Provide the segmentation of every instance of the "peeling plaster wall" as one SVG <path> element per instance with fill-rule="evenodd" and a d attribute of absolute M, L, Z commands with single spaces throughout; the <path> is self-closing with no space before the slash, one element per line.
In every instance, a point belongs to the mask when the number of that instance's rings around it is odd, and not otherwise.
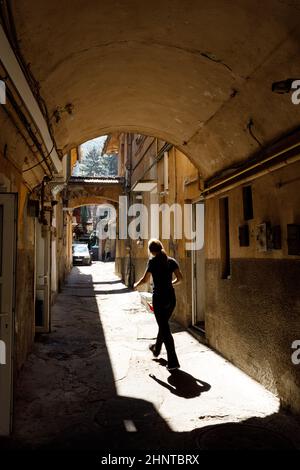
<path fill-rule="evenodd" d="M 34 251 L 34 219 L 28 216 L 27 210 L 28 190 L 21 181 L 21 171 L 0 153 L 0 180 L 7 191 L 18 193 L 17 253 L 16 260 L 16 301 L 15 324 L 15 349 L 14 353 L 15 371 L 17 372 L 24 362 L 32 346 L 34 338 L 35 323 L 34 292 L 34 262 L 35 258 Z"/>
<path fill-rule="evenodd" d="M 27 203 L 28 193 L 25 187 L 22 186 L 19 192 L 18 229 L 17 262 L 16 271 L 16 307 L 15 328 L 16 332 L 15 341 L 15 363 L 17 372 L 25 361 L 34 341 L 35 327 L 34 283 L 35 261 L 35 240 L 34 219 L 27 216 Z"/>
<path fill-rule="evenodd" d="M 231 279 L 221 279 L 219 216 L 219 196 L 206 201 L 206 297 L 206 328 L 209 344 L 236 365 L 280 397 L 283 405 L 296 412 L 300 412 L 300 366 L 292 363 L 292 342 L 300 338 L 300 257 L 288 255 L 287 238 L 287 224 L 300 224 L 300 204 L 299 183 L 300 163 L 294 163 L 288 167 L 275 171 L 252 182 L 254 218 L 248 222 L 250 233 L 250 247 L 239 247 L 238 226 L 245 223 L 243 219 L 242 186 L 223 194 L 229 198 L 230 243 L 231 257 Z M 268 252 L 259 252 L 256 245 L 256 225 L 268 221 L 273 225 L 280 225 L 282 234 L 282 249 Z"/>
<path fill-rule="evenodd" d="M 32 156 L 19 133 L 8 118 L 1 106 L 0 111 L 1 132 L 0 133 L 0 184 L 1 190 L 17 193 L 18 197 L 17 242 L 16 265 L 16 300 L 15 323 L 14 354 L 14 371 L 16 375 L 24 363 L 32 347 L 35 333 L 35 307 L 34 303 L 35 273 L 35 219 L 28 215 L 27 205 L 30 191 L 27 185 L 28 181 L 35 186 L 40 182 L 43 176 L 43 172 L 38 166 L 34 171 L 23 174 L 22 171 L 26 157 L 30 163 L 32 160 Z M 26 176 L 27 184 L 22 178 Z"/>

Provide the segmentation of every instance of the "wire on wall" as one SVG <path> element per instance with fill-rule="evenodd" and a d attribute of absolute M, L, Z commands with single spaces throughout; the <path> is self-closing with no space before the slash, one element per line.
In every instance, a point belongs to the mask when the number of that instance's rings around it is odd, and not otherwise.
<path fill-rule="evenodd" d="M 47 158 L 49 158 L 49 157 L 54 149 L 55 146 L 53 144 L 52 148 L 48 154 L 39 162 L 29 168 L 26 169 L 21 172 L 24 173 L 31 170 L 45 162 L 46 162 Z"/>
<path fill-rule="evenodd" d="M 247 123 L 247 128 L 249 132 L 249 133 L 253 139 L 257 142 L 260 147 L 263 148 L 263 146 L 259 140 L 257 139 L 252 130 L 252 129 L 254 125 L 253 119 L 251 118 L 250 117 L 248 124 Z"/>

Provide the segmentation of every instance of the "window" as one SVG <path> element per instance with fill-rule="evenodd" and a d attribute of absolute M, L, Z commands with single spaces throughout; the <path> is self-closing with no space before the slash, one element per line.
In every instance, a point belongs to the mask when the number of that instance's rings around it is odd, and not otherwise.
<path fill-rule="evenodd" d="M 219 204 L 220 228 L 220 241 L 221 263 L 221 275 L 222 279 L 226 279 L 230 278 L 231 271 L 230 260 L 230 242 L 229 219 L 229 204 L 228 197 L 219 199 Z"/>
<path fill-rule="evenodd" d="M 253 210 L 252 191 L 252 187 L 250 186 L 246 186 L 244 187 L 243 188 L 243 206 L 244 216 L 244 220 L 248 220 L 253 219 Z"/>

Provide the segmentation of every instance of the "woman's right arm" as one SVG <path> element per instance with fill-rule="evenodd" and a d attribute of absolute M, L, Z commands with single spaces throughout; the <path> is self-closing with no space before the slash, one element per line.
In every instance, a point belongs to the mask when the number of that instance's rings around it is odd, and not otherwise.
<path fill-rule="evenodd" d="M 147 283 L 150 280 L 151 274 L 148 270 L 146 270 L 142 278 L 133 285 L 133 288 L 136 289 L 138 289 L 136 288 L 140 286 L 139 285 Z"/>

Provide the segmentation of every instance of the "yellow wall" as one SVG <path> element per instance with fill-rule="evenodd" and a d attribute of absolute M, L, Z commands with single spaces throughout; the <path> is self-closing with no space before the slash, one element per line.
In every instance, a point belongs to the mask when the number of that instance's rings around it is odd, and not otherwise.
<path fill-rule="evenodd" d="M 131 185 L 140 179 L 145 180 L 154 180 L 157 184 L 157 193 L 142 192 L 142 200 L 136 198 L 137 192 L 130 192 L 130 204 L 141 202 L 147 206 L 150 220 L 150 203 L 161 204 L 165 203 L 171 206 L 176 203 L 182 207 L 182 214 L 184 205 L 200 197 L 200 185 L 197 169 L 183 153 L 173 147 L 169 152 L 168 173 L 168 194 L 160 194 L 164 189 L 164 162 L 163 158 L 145 174 L 165 142 L 151 137 L 147 137 L 139 140 L 135 134 L 132 141 L 132 165 L 133 171 Z M 163 240 L 160 232 L 160 237 L 168 254 L 178 260 L 185 279 L 177 292 L 177 305 L 175 317 L 179 322 L 185 325 L 191 325 L 192 307 L 191 253 L 185 251 L 185 238 L 175 240 L 173 215 L 171 215 L 171 239 Z M 139 245 L 133 239 L 130 243 L 132 261 L 134 272 L 134 280 L 138 279 L 144 272 L 148 257 L 148 240 L 144 240 L 143 244 Z M 129 251 L 125 249 L 126 242 L 119 242 L 118 245 L 117 272 L 121 273 L 120 264 L 126 265 L 130 262 Z M 118 260 L 121 256 L 125 258 L 122 262 Z M 150 238 L 150 222 L 148 238 Z M 145 291 L 145 285 L 140 289 Z M 184 234 L 184 226 L 181 230 Z M 124 265 L 122 275 L 124 276 Z"/>
<path fill-rule="evenodd" d="M 72 149 L 71 148 L 70 155 L 70 159 L 71 175 L 73 170 L 73 169 L 79 158 L 78 154 L 78 150 L 77 147 Z"/>
<path fill-rule="evenodd" d="M 287 232 L 287 224 L 300 224 L 300 202 L 299 181 L 300 163 L 294 163 L 256 179 L 251 182 L 253 198 L 253 219 L 245 223 L 243 212 L 242 185 L 206 201 L 206 330 L 209 344 L 219 351 L 227 358 L 280 397 L 283 405 L 300 412 L 300 394 L 299 367 L 292 363 L 291 358 L 293 341 L 299 339 L 300 325 L 300 256 L 288 255 Z M 220 256 L 220 236 L 219 199 L 226 196 L 229 201 L 230 253 L 231 274 L 229 279 L 222 279 Z M 256 236 L 256 226 L 267 221 L 274 225 L 281 225 L 282 248 L 263 252 L 258 250 Z M 250 234 L 250 247 L 241 247 L 239 241 L 239 225 L 248 223 Z"/>

